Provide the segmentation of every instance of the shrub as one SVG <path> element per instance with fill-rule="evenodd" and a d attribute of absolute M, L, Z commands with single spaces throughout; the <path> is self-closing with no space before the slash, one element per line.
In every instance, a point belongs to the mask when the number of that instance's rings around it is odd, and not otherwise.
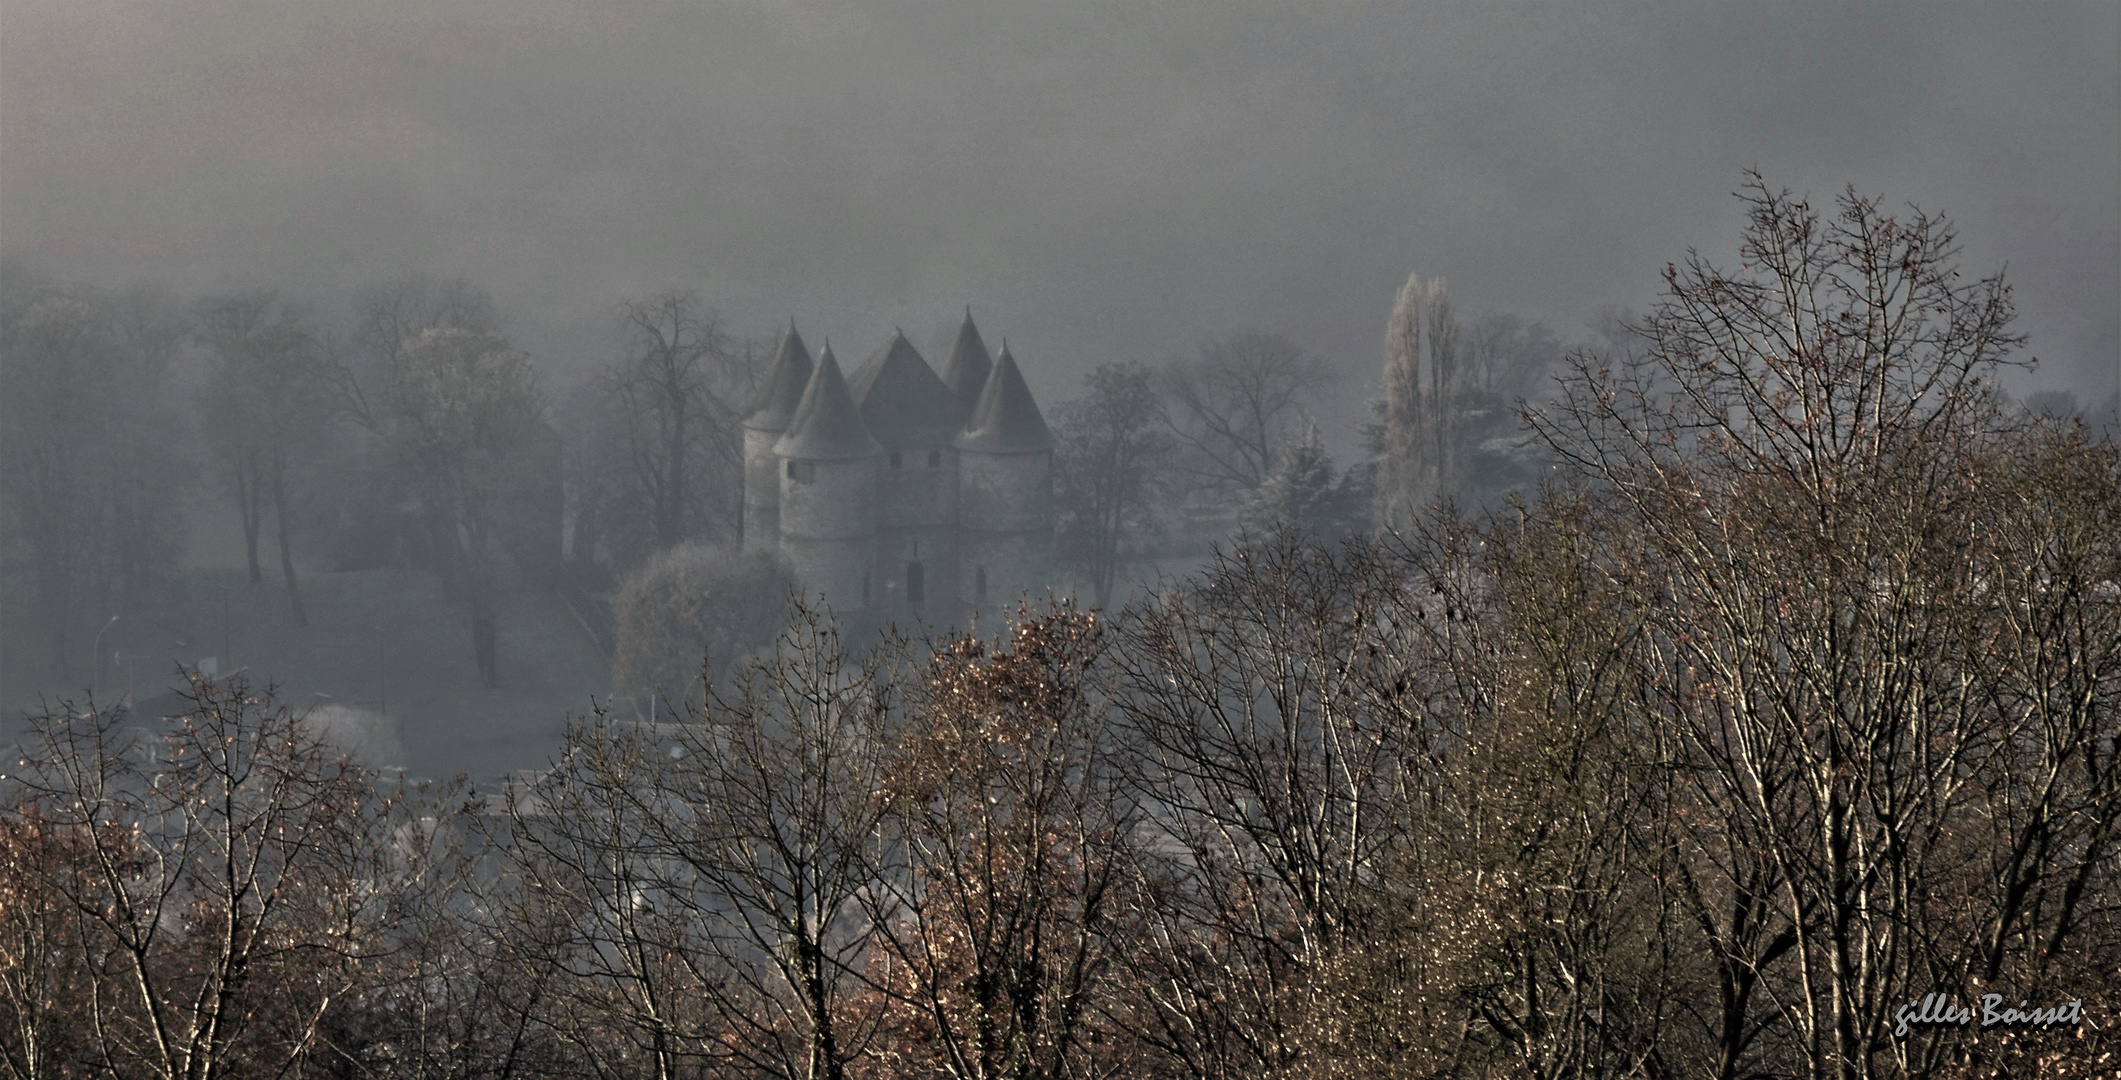
<path fill-rule="evenodd" d="M 671 702 L 698 703 L 702 665 L 715 674 L 724 674 L 753 649 L 769 645 L 783 625 L 794 581 L 784 562 L 772 555 L 739 553 L 727 548 L 687 543 L 659 553 L 625 580 L 615 604 L 616 636 L 613 676 L 615 694 L 656 692 Z"/>

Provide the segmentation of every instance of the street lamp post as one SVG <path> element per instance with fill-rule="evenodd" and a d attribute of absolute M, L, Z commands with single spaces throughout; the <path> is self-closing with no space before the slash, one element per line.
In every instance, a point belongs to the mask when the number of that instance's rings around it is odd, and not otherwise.
<path fill-rule="evenodd" d="M 114 614 L 97 633 L 94 640 L 95 670 L 94 684 L 100 687 L 103 676 L 104 665 L 101 644 L 105 632 L 120 619 L 120 615 Z"/>
<path fill-rule="evenodd" d="M 387 638 L 385 628 L 379 625 L 373 625 L 369 628 L 376 634 L 377 652 L 377 668 L 379 679 L 379 702 L 378 713 L 388 715 L 387 702 L 388 667 L 385 652 L 387 645 Z"/>

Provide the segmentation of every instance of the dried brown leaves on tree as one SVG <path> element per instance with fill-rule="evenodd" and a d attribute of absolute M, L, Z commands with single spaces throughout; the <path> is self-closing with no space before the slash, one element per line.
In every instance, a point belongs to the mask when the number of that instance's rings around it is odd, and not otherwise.
<path fill-rule="evenodd" d="M 871 908 L 878 945 L 874 976 L 890 1002 L 889 1042 L 878 1058 L 887 1075 L 939 1075 L 1026 1080 L 1094 1074 L 1110 1024 L 1098 1011 L 1114 973 L 1110 927 L 1128 903 L 1121 854 L 1132 822 L 1114 787 L 1114 748 L 1105 725 L 1111 687 L 1106 671 L 1107 634 L 1099 616 L 1062 605 L 1049 610 L 1023 610 L 994 645 L 966 637 L 946 642 L 935 653 L 896 740 L 883 802 L 884 846 Z"/>
<path fill-rule="evenodd" d="M 161 1078 L 282 1075 L 317 1056 L 328 1010 L 376 974 L 366 967 L 381 954 L 391 891 L 379 824 L 395 809 L 296 715 L 235 677 L 222 682 L 194 678 L 184 714 L 157 727 L 133 728 L 125 710 L 66 705 L 32 718 L 32 741 L 6 821 L 11 855 L 29 859 L 40 876 L 11 889 L 4 919 L 17 942 L 34 924 L 49 927 L 66 963 L 9 950 L 10 988 L 33 977 L 61 996 L 39 1011 L 17 998 L 6 1058 L 26 1063 L 34 1052 L 44 1064 L 21 1075 L 96 1074 Z"/>
<path fill-rule="evenodd" d="M 1624 356 L 1583 355 L 1533 431 L 1570 466 L 1545 488 L 1483 518 L 1403 513 L 1394 532 L 1325 549 L 1293 529 L 1250 538 L 1117 614 L 1025 608 L 1001 636 L 850 648 L 830 623 L 800 608 L 771 651 L 699 671 L 700 696 L 643 724 L 599 716 L 574 728 L 553 768 L 457 809 L 430 795 L 415 814 L 326 751 L 302 721 L 234 684 L 195 682 L 193 708 L 141 758 L 115 711 L 48 712 L 0 823 L 0 1060 L 13 1075 L 265 1075 L 304 1068 L 383 1076 L 1178 1077 L 1956 1077 L 2099 1075 L 2115 1059 L 2111 974 L 2121 963 L 2121 467 L 2114 444 L 2065 422 L 2004 412 L 1990 380 L 2018 345 L 2003 282 L 1959 278 L 1948 223 L 1847 194 L 1827 213 L 1755 181 L 1738 269 L 1688 259 Z M 1930 994 L 2086 1006 L 2076 1028 L 1893 1028 L 1897 1010 Z M 1396 407 L 1423 438 L 1422 395 L 1458 377 L 1412 365 Z M 1432 332 L 1421 288 L 1394 325 Z M 1145 371 L 1107 369 L 1109 388 L 1142 385 Z"/>

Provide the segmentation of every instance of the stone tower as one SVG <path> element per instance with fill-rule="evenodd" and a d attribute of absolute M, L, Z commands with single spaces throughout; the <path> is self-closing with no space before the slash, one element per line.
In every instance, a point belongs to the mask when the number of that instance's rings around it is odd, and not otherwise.
<path fill-rule="evenodd" d="M 791 419 L 773 451 L 777 459 L 779 545 L 806 595 L 824 594 L 835 609 L 845 613 L 866 612 L 874 606 L 878 512 L 878 472 L 882 448 L 865 423 L 827 341 Z"/>
<path fill-rule="evenodd" d="M 955 342 L 941 374 L 943 380 L 957 396 L 962 407 L 961 424 L 970 419 L 993 367 L 993 361 L 974 323 L 968 306 Z"/>
<path fill-rule="evenodd" d="M 899 330 L 853 374 L 848 383 L 866 427 L 882 448 L 877 489 L 877 592 L 873 607 L 886 617 L 950 619 L 958 610 L 957 566 L 959 537 L 958 464 L 954 442 L 966 418 L 958 399 Z"/>
<path fill-rule="evenodd" d="M 780 545 L 780 461 L 773 449 L 790 425 L 813 373 L 814 363 L 791 319 L 780 343 L 766 383 L 752 413 L 744 420 L 744 499 L 741 523 L 744 551 L 777 551 Z"/>
<path fill-rule="evenodd" d="M 1026 593 L 1041 596 L 1050 581 L 1054 523 L 1052 505 L 1052 436 L 1005 342 L 989 373 L 972 416 L 955 443 L 960 455 L 960 514 L 961 522 L 960 587 L 969 607 L 992 614 L 1008 607 Z"/>
<path fill-rule="evenodd" d="M 1023 595 L 1043 596 L 1052 577 L 1052 435 L 1009 349 L 991 357 L 968 310 L 940 375 L 899 331 L 848 377 L 827 344 L 813 362 L 792 321 L 780 342 L 766 385 L 745 425 L 744 547 L 748 551 L 778 551 L 786 558 L 806 596 L 823 595 L 835 613 L 859 623 L 888 620 L 957 626 L 968 612 L 1004 615 Z"/>

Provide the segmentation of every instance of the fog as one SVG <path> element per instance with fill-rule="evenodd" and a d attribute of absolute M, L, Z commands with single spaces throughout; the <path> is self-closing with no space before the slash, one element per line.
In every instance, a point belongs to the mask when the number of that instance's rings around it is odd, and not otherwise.
<path fill-rule="evenodd" d="M 1615 0 L 0 0 L 0 1074 L 12 1076 L 719 1077 L 2114 1077 L 2121 1044 L 2121 231 L 2121 4 Z"/>
<path fill-rule="evenodd" d="M 267 288 L 302 304 L 335 357 L 364 362 L 354 297 L 377 282 L 459 279 L 490 298 L 500 333 L 535 366 L 558 440 L 584 427 L 566 415 L 585 377 L 613 360 L 618 305 L 669 290 L 692 290 L 734 340 L 765 350 L 792 316 L 813 353 L 828 339 L 849 372 L 899 328 L 940 368 L 969 305 L 991 350 L 1006 342 L 1050 421 L 1105 363 L 1171 366 L 1213 341 L 1285 343 L 1305 358 L 1303 392 L 1261 448 L 1289 446 L 1312 427 L 1341 469 L 1361 464 L 1393 306 L 1410 274 L 1444 279 L 1459 316 L 1514 315 L 1557 347 L 1600 343 L 1616 312 L 1645 310 L 1688 251 L 1734 263 L 1747 169 L 1828 207 L 1844 189 L 1953 218 L 1967 279 L 2006 269 L 2036 369 L 2006 373 L 2012 394 L 2068 391 L 2084 406 L 2121 394 L 2121 16 L 2114 5 L 1496 5 L 925 2 L 593 5 L 569 2 L 127 4 L 12 0 L 0 14 L 0 254 L 11 272 L 115 294 L 147 285 L 175 312 L 203 297 Z M 418 559 L 333 555 L 318 535 L 359 532 L 353 501 L 307 505 L 293 554 L 315 621 L 280 599 L 268 524 L 263 582 L 243 582 L 244 537 L 204 449 L 193 469 L 124 475 L 167 504 L 171 589 L 77 600 L 61 632 L 30 616 L 27 548 L 13 547 L 1 702 L 11 714 L 80 685 L 146 697 L 179 662 L 285 682 L 288 702 L 333 701 L 333 734 L 373 764 L 489 774 L 541 764 L 567 715 L 610 697 L 610 630 L 591 626 L 660 538 L 555 591 L 507 586 L 472 617 L 499 623 L 499 687 L 479 687 L 462 634 L 463 594 Z M 1134 561 L 1120 578 L 1178 569 L 1241 519 L 1241 498 L 1221 490 L 1225 515 Z M 367 465 L 330 437 L 304 491 L 351 490 Z M 140 415 L 177 416 L 205 383 L 198 344 L 170 390 Z M 110 420 L 151 448 L 149 426 Z M 687 536 L 727 541 L 727 522 Z"/>
<path fill-rule="evenodd" d="M 466 276 L 493 293 L 525 348 L 551 362 L 602 351 L 609 307 L 618 297 L 683 283 L 759 334 L 790 314 L 859 357 L 900 324 L 926 348 L 966 303 L 1015 344 L 1035 388 L 1051 397 L 1102 360 L 1160 360 L 1237 324 L 1261 325 L 1369 378 L 1393 293 L 1409 272 L 1447 277 L 1462 308 L 1521 311 L 1573 336 L 1605 306 L 1641 307 L 1689 246 L 1722 255 L 1735 237 L 1733 191 L 1745 167 L 1823 199 L 1846 186 L 1955 216 L 1973 271 L 2008 266 L 2041 370 L 2028 384 L 2102 397 L 2117 381 L 2117 17 L 2113 5 L 1698 5 L 1566 6 L 1136 3 L 597 4 L 553 3 L 119 4 L 15 0 L 0 29 L 0 240 L 8 257 L 65 278 L 163 281 L 187 292 L 267 284 L 326 296 L 409 271 Z"/>

